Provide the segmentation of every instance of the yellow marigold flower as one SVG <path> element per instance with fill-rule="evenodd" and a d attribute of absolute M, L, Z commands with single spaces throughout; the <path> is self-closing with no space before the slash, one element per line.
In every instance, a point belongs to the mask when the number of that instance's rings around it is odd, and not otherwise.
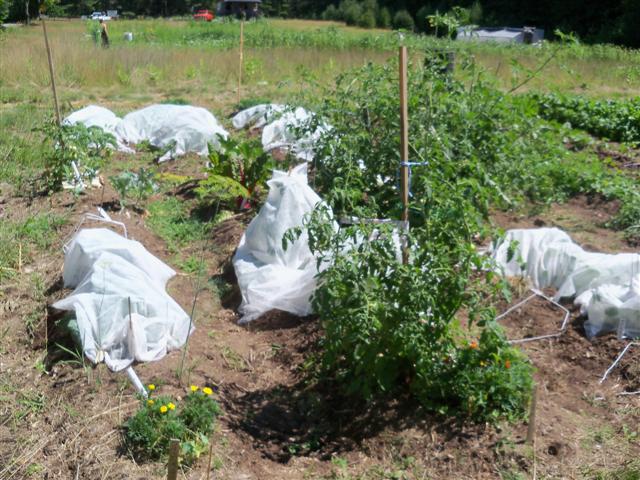
<path fill-rule="evenodd" d="M 147 400 L 147 405 L 152 406 L 155 402 L 154 400 L 150 399 Z"/>
<path fill-rule="evenodd" d="M 211 395 L 213 393 L 212 389 L 208 387 L 205 387 L 201 390 L 207 395 Z"/>
<path fill-rule="evenodd" d="M 156 388 L 157 387 L 153 384 L 149 384 L 148 387 L 148 388 L 150 391 L 154 391 Z"/>
<path fill-rule="evenodd" d="M 167 405 L 170 410 L 175 410 L 176 406 L 171 402 L 169 403 L 167 404 L 169 405 Z"/>
<path fill-rule="evenodd" d="M 162 413 L 166 413 L 168 410 L 168 409 L 166 405 L 162 405 L 160 408 L 160 412 Z"/>
<path fill-rule="evenodd" d="M 191 385 L 190 389 L 191 389 L 192 392 L 196 392 L 199 388 L 199 387 L 195 385 Z"/>

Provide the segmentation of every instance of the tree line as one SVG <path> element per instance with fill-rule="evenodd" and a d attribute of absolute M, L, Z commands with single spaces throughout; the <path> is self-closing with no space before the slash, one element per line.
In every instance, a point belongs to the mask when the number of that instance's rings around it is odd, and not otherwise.
<path fill-rule="evenodd" d="M 547 38 L 551 37 L 554 30 L 559 29 L 566 33 L 574 33 L 583 41 L 591 43 L 612 43 L 640 48 L 640 0 L 487 0 L 263 0 L 261 8 L 265 15 L 287 18 L 311 18 L 344 21 L 348 24 L 364 27 L 399 28 L 435 33 L 438 22 L 443 26 L 438 31 L 439 35 L 449 35 L 448 29 L 461 22 L 485 26 L 533 26 L 545 29 Z M 36 16 L 44 7 L 51 16 L 77 16 L 90 14 L 94 10 L 116 9 L 126 17 L 141 16 L 167 16 L 188 14 L 199 8 L 215 9 L 217 0 L 0 0 L 0 20 L 23 21 Z"/>

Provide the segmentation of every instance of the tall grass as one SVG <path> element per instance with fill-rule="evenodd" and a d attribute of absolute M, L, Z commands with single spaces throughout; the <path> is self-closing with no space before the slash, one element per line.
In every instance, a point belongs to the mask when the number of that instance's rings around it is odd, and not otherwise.
<path fill-rule="evenodd" d="M 86 21 L 50 22 L 49 28 L 58 80 L 64 101 L 85 101 L 107 97 L 115 98 L 137 93 L 141 102 L 168 96 L 189 95 L 215 103 L 215 96 L 231 88 L 237 81 L 239 27 L 237 22 L 201 22 L 161 20 L 114 21 L 109 24 L 112 46 L 108 51 L 95 45 Z M 381 62 L 393 54 L 400 43 L 408 44 L 416 62 L 433 49 L 452 49 L 458 51 L 458 61 L 472 57 L 507 89 L 514 80 L 513 62 L 521 64 L 518 78 L 522 78 L 554 49 L 555 45 L 545 44 L 539 48 L 529 46 L 463 42 L 457 43 L 419 35 L 405 34 L 403 38 L 396 32 L 345 27 L 334 22 L 263 20 L 247 23 L 245 30 L 246 60 L 243 75 L 248 91 L 266 89 L 271 97 L 295 88 L 300 78 L 310 76 L 322 81 L 330 81 L 337 73 L 368 62 Z M 630 96 L 640 94 L 640 52 L 607 45 L 569 45 L 556 52 L 556 57 L 541 76 L 526 86 L 530 89 L 575 91 L 596 96 Z M 49 82 L 41 28 L 35 27 L 14 29 L 0 39 L 0 103 L 32 101 L 45 95 Z M 134 34 L 134 42 L 126 42 L 123 37 L 126 31 Z"/>

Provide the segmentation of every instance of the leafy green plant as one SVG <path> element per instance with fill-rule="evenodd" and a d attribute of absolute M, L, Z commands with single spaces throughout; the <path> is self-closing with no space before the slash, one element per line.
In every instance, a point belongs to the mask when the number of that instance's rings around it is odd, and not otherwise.
<path fill-rule="evenodd" d="M 509 97 L 494 87 L 472 63 L 465 60 L 460 65 L 474 75 L 474 83 L 465 84 L 438 74 L 437 69 L 413 65 L 409 75 L 410 157 L 412 161 L 410 184 L 410 232 L 406 238 L 410 261 L 406 266 L 399 261 L 398 235 L 383 225 L 360 224 L 335 230 L 331 218 L 317 209 L 306 222 L 311 250 L 325 263 L 311 303 L 323 326 L 319 371 L 345 393 L 363 398 L 408 391 L 429 410 L 445 415 L 458 415 L 477 421 L 514 420 L 525 416 L 532 383 L 532 366 L 518 350 L 510 346 L 495 319 L 494 302 L 508 294 L 508 286 L 494 275 L 492 265 L 476 251 L 477 240 L 494 235 L 488 218 L 491 208 L 510 208 L 527 203 L 561 201 L 578 193 L 605 192 L 610 197 L 622 194 L 626 180 L 586 152 L 568 151 L 563 143 L 568 129 L 553 129 L 537 116 L 537 105 L 528 97 Z M 398 186 L 399 142 L 397 118 L 396 63 L 382 66 L 369 65 L 339 77 L 316 111 L 332 128 L 316 145 L 315 187 L 337 216 L 398 219 L 402 210 Z"/>
<path fill-rule="evenodd" d="M 180 462 L 184 464 L 194 463 L 207 449 L 215 418 L 220 414 L 219 406 L 212 396 L 213 391 L 208 387 L 201 388 L 192 386 L 190 391 L 181 402 L 170 396 L 165 395 L 155 396 L 156 389 L 155 385 L 149 385 L 149 399 L 140 398 L 141 404 L 134 416 L 127 420 L 124 425 L 124 436 L 125 444 L 138 459 L 159 459 L 167 455 L 171 438 L 180 440 Z"/>
<path fill-rule="evenodd" d="M 456 6 L 449 12 L 441 14 L 438 11 L 426 17 L 429 25 L 434 31 L 436 36 L 441 35 L 446 36 L 449 38 L 454 38 L 458 27 L 468 24 L 470 20 L 469 10 Z"/>
<path fill-rule="evenodd" d="M 620 100 L 596 100 L 574 95 L 549 93 L 532 95 L 539 107 L 539 113 L 542 117 L 560 122 L 568 122 L 575 128 L 579 128 L 599 137 L 606 138 L 615 141 L 640 142 L 640 98 Z"/>
<path fill-rule="evenodd" d="M 87 127 L 81 124 L 58 126 L 54 123 L 48 123 L 41 129 L 52 144 L 52 148 L 46 160 L 45 180 L 47 188 L 51 191 L 56 191 L 62 188 L 64 182 L 74 185 L 77 191 L 83 189 L 81 182 L 90 181 L 97 176 L 100 167 L 116 145 L 115 138 L 98 127 Z"/>
<path fill-rule="evenodd" d="M 335 231 L 325 210 L 316 209 L 307 222 L 310 249 L 328 266 L 318 275 L 319 285 L 312 298 L 312 304 L 323 325 L 321 373 L 336 382 L 345 393 L 367 399 L 379 394 L 396 394 L 404 390 L 412 393 L 427 409 L 443 415 L 463 415 L 475 421 L 513 420 L 524 416 L 532 385 L 532 367 L 518 351 L 509 345 L 500 328 L 493 320 L 495 313 L 489 302 L 502 293 L 505 285 L 495 279 L 487 262 L 475 251 L 462 227 L 453 230 L 454 216 L 448 221 L 445 216 L 457 214 L 462 220 L 466 206 L 456 207 L 462 200 L 459 196 L 430 219 L 428 225 L 413 230 L 408 240 L 412 258 L 408 265 L 402 265 L 398 237 L 388 228 L 363 224 Z M 456 318 L 461 308 L 468 313 L 468 329 L 463 329 Z M 474 277 L 472 272 L 485 270 L 487 275 Z"/>
<path fill-rule="evenodd" d="M 119 195 L 119 201 L 122 209 L 126 208 L 129 202 L 129 198 L 133 200 L 133 205 L 138 208 L 141 208 L 142 203 L 160 189 L 154 180 L 155 174 L 151 171 L 141 167 L 137 173 L 127 171 L 123 172 L 116 176 L 112 176 L 109 178 L 114 188 Z"/>
<path fill-rule="evenodd" d="M 206 171 L 207 178 L 200 181 L 195 191 L 201 202 L 208 204 L 221 201 L 223 205 L 238 208 L 246 208 L 258 202 L 263 187 L 270 175 L 275 164 L 271 156 L 263 150 L 261 143 L 258 138 L 242 141 L 220 138 L 221 147 L 220 151 L 210 148 L 209 158 L 211 165 Z"/>

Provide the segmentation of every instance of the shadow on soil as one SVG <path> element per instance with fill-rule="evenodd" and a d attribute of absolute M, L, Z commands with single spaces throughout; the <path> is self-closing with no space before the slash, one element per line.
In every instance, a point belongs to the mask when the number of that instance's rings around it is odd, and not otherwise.
<path fill-rule="evenodd" d="M 382 398 L 372 403 L 366 404 L 343 398 L 331 397 L 331 393 L 305 387 L 304 381 L 291 386 L 282 386 L 251 392 L 245 392 L 233 387 L 228 388 L 221 400 L 231 428 L 245 433 L 252 439 L 254 447 L 266 457 L 274 461 L 285 463 L 295 456 L 314 456 L 326 461 L 337 454 L 363 447 L 363 442 L 376 437 L 386 431 L 397 432 L 411 428 L 416 428 L 424 433 L 434 432 L 445 444 L 455 438 L 461 441 L 476 439 L 484 426 L 458 424 L 455 420 L 443 421 L 428 414 L 408 398 L 393 401 Z"/>

